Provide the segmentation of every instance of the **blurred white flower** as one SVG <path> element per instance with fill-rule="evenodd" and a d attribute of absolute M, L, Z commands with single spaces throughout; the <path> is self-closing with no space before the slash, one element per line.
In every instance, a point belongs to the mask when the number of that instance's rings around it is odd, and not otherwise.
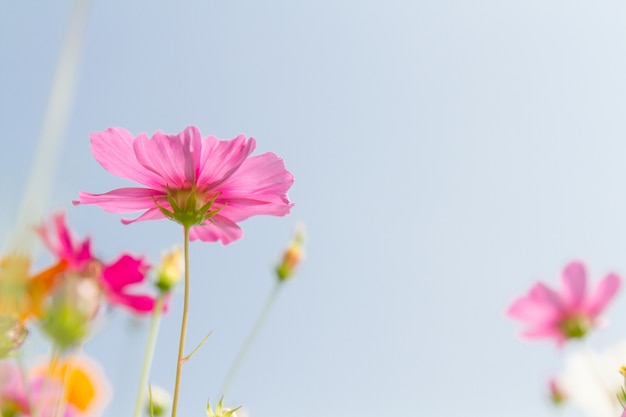
<path fill-rule="evenodd" d="M 557 379 L 558 384 L 562 389 L 570 402 L 584 411 L 591 417 L 614 417 L 620 415 L 622 408 L 618 400 L 618 396 L 624 383 L 624 378 L 619 372 L 622 365 L 626 364 L 626 342 L 622 342 L 600 354 L 586 348 L 569 356 L 566 361 L 565 370 Z"/>

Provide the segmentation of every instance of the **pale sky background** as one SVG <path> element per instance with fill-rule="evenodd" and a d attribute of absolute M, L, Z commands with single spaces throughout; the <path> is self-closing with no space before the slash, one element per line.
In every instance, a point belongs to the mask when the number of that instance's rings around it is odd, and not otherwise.
<path fill-rule="evenodd" d="M 521 327 L 503 315 L 511 301 L 540 277 L 554 286 L 564 265 L 572 259 L 586 260 L 594 281 L 612 270 L 626 274 L 626 3 L 619 1 L 590 0 L 284 1 L 199 1 L 94 1 L 89 16 L 76 98 L 47 209 L 65 209 L 76 234 L 92 236 L 97 254 L 108 261 L 127 250 L 156 262 L 162 251 L 180 242 L 183 234 L 173 222 L 161 221 L 122 226 L 118 217 L 94 207 L 69 205 L 80 190 L 103 192 L 129 184 L 103 170 L 90 154 L 89 133 L 120 125 L 136 134 L 160 130 L 174 134 L 193 123 L 204 133 L 230 139 L 241 133 L 257 138 L 257 153 L 272 151 L 282 156 L 297 180 L 289 193 L 296 205 L 288 218 L 258 217 L 242 223 L 246 237 L 232 245 L 194 243 L 191 252 L 192 293 L 188 347 L 212 331 L 209 341 L 185 367 L 179 416 L 203 416 L 207 397 L 215 401 L 228 368 L 273 284 L 272 270 L 298 221 L 306 222 L 308 232 L 307 259 L 295 280 L 285 287 L 225 402 L 246 407 L 250 417 L 376 416 L 473 417 L 540 417 L 556 415 L 545 398 L 547 378 L 563 369 L 563 353 L 550 342 L 527 344 L 516 336 Z M 30 167 L 72 2 L 20 2 L 0 1 L 0 110 L 3 231 L 12 222 Z M 131 415 L 147 329 L 117 310 L 103 331 L 88 342 L 85 351 L 102 361 L 116 392 L 105 417 Z M 172 390 L 183 293 L 178 293 L 161 328 L 151 381 Z M 626 338 L 626 300 L 622 293 L 607 314 L 612 326 L 591 335 L 589 346 L 602 349 Z M 582 416 L 571 408 L 561 415 Z M 50 260 L 42 254 L 39 265 Z"/>

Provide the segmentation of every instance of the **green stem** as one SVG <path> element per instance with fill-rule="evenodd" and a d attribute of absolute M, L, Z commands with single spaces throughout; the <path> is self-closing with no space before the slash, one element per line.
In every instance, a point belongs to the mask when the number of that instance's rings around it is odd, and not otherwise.
<path fill-rule="evenodd" d="M 28 409 L 32 412 L 33 417 L 39 417 L 38 413 L 33 402 L 32 391 L 27 371 L 21 353 L 16 355 L 15 359 L 18 367 L 24 388 L 25 393 L 27 402 Z"/>
<path fill-rule="evenodd" d="M 43 384 L 40 397 L 33 414 L 37 416 L 41 415 L 41 411 L 43 410 L 46 401 L 50 393 L 49 391 L 53 376 L 53 370 L 58 364 L 60 357 L 60 350 L 57 344 L 53 343 L 51 352 L 50 359 Z"/>
<path fill-rule="evenodd" d="M 185 276 L 184 285 L 184 293 L 183 312 L 179 345 L 179 349 L 177 363 L 175 385 L 173 399 L 171 416 L 176 417 L 177 407 L 181 377 L 183 361 L 187 325 L 189 290 L 189 242 L 190 226 L 184 224 L 184 272 Z"/>
<path fill-rule="evenodd" d="M 231 366 L 221 390 L 221 397 L 225 396 L 245 358 L 264 324 L 275 302 L 283 281 L 277 281 L 273 289 L 266 300 L 265 304 L 247 338 L 238 353 L 235 360 Z"/>
<path fill-rule="evenodd" d="M 140 417 L 145 395 L 145 391 L 148 384 L 148 379 L 153 358 L 154 351 L 156 343 L 160 320 L 164 302 L 165 293 L 159 292 L 152 314 L 147 343 L 143 361 L 134 413 L 134 417 Z"/>

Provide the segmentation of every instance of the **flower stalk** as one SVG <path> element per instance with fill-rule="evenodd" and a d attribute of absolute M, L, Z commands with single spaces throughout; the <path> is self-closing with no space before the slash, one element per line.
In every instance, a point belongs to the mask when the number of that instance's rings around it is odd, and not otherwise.
<path fill-rule="evenodd" d="M 171 416 L 176 417 L 178 398 L 179 398 L 180 384 L 182 373 L 182 366 L 184 362 L 184 350 L 187 326 L 188 312 L 189 290 L 189 238 L 191 226 L 189 225 L 183 225 L 184 235 L 184 293 L 183 310 L 178 355 L 176 367 L 176 373 Z"/>
<path fill-rule="evenodd" d="M 140 417 L 146 390 L 148 384 L 148 380 L 158 333 L 159 326 L 163 308 L 165 296 L 165 292 L 160 292 L 157 298 L 155 306 L 152 314 L 147 344 L 144 356 L 135 406 L 133 417 Z"/>
<path fill-rule="evenodd" d="M 226 395 L 237 373 L 255 340 L 266 321 L 268 316 L 274 305 L 282 285 L 286 281 L 278 280 L 266 300 L 265 304 L 247 338 L 238 353 L 235 360 L 231 366 L 221 390 L 222 397 Z"/>

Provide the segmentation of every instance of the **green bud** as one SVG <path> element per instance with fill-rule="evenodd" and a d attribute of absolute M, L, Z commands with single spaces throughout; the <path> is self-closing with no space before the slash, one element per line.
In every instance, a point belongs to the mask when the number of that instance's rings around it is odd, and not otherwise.
<path fill-rule="evenodd" d="M 175 285 L 180 281 L 184 272 L 184 268 L 182 260 L 182 252 L 180 248 L 176 247 L 162 256 L 161 263 L 157 271 L 156 284 L 160 291 L 164 293 L 170 292 Z"/>
<path fill-rule="evenodd" d="M 303 247 L 305 238 L 303 226 L 299 225 L 296 229 L 295 235 L 292 241 L 283 254 L 282 261 L 276 266 L 276 273 L 279 281 L 285 281 L 292 277 L 299 264 L 300 264 L 304 257 L 304 251 Z"/>
<path fill-rule="evenodd" d="M 57 286 L 53 289 L 53 293 L 48 304 L 45 309 L 41 324 L 42 328 L 62 350 L 79 344 L 88 336 L 90 325 L 100 306 L 100 289 L 96 281 L 89 277 L 83 277 L 76 275 L 67 275 L 62 278 Z"/>
<path fill-rule="evenodd" d="M 206 410 L 207 414 L 207 417 L 237 417 L 236 411 L 242 407 L 238 407 L 233 409 L 223 408 L 223 396 L 218 403 L 215 412 L 212 409 L 209 401 L 207 401 L 207 406 Z"/>
<path fill-rule="evenodd" d="M 171 405 L 171 399 L 169 393 L 163 389 L 159 387 L 150 387 L 148 400 L 147 407 L 147 414 L 152 417 L 159 417 L 165 415 Z"/>

